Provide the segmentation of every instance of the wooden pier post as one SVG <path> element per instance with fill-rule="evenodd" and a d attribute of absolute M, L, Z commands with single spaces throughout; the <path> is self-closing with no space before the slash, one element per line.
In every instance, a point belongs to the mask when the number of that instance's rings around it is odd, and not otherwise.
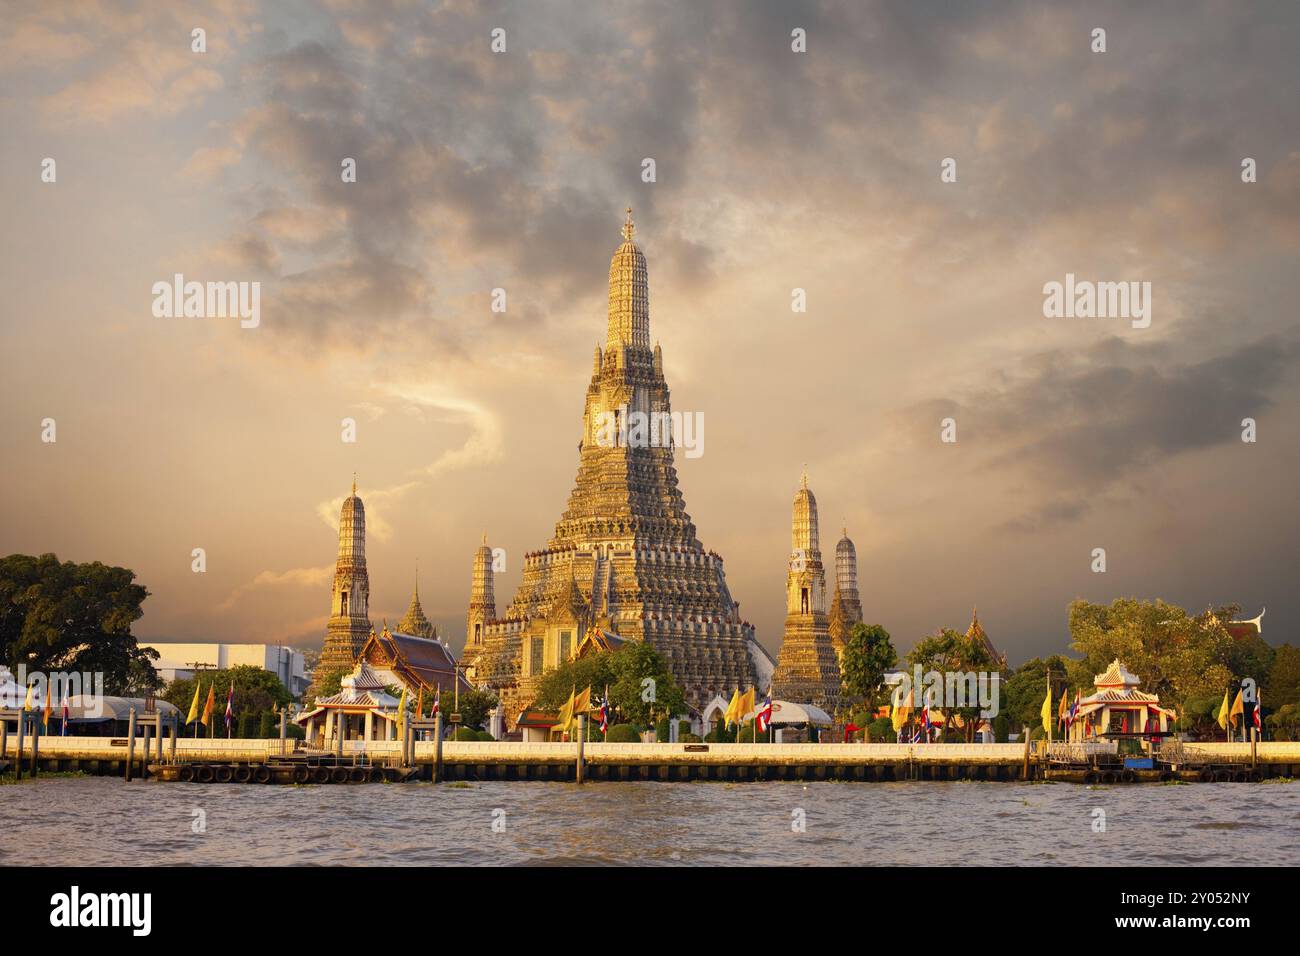
<path fill-rule="evenodd" d="M 435 728 L 434 732 L 435 742 L 435 756 L 432 771 L 432 782 L 437 783 L 441 781 L 443 770 L 443 744 L 442 715 L 440 710 L 435 716 Z"/>
<path fill-rule="evenodd" d="M 281 745 L 281 754 L 285 754 L 287 737 L 287 707 L 281 707 L 280 711 L 279 734 Z"/>
<path fill-rule="evenodd" d="M 163 758 L 164 716 L 159 712 L 157 723 L 156 748 L 156 763 L 162 764 Z"/>
<path fill-rule="evenodd" d="M 1030 736 L 1030 727 L 1027 725 L 1022 729 L 1025 736 L 1024 759 L 1023 757 L 1022 781 L 1027 781 L 1029 777 Z"/>
<path fill-rule="evenodd" d="M 3 760 L 7 753 L 8 731 L 7 720 L 0 716 L 0 761 Z"/>
<path fill-rule="evenodd" d="M 128 732 L 127 755 L 124 775 L 126 782 L 130 782 L 132 778 L 135 750 L 136 716 L 136 710 L 132 706 L 129 711 L 128 724 Z"/>
<path fill-rule="evenodd" d="M 146 722 L 143 726 L 142 757 L 141 761 L 140 776 L 142 780 L 147 779 L 148 775 L 148 761 L 152 742 L 151 733 L 151 725 Z"/>
<path fill-rule="evenodd" d="M 24 739 L 26 720 L 26 711 L 19 711 L 16 759 L 14 764 L 15 770 L 15 781 L 21 781 L 22 777 L 22 768 L 24 745 Z"/>
<path fill-rule="evenodd" d="M 40 723 L 39 719 L 33 719 L 32 742 L 32 751 L 31 776 L 34 778 L 38 776 L 39 768 L 39 759 Z"/>
<path fill-rule="evenodd" d="M 341 709 L 336 711 L 335 730 L 335 754 L 336 758 L 341 759 L 343 752 L 344 714 Z"/>
<path fill-rule="evenodd" d="M 578 733 L 576 767 L 576 781 L 580 786 L 584 781 L 585 771 L 584 754 L 587 714 L 580 714 L 578 717 Z"/>
<path fill-rule="evenodd" d="M 177 740 L 179 733 L 180 720 L 179 715 L 173 715 L 171 723 L 172 730 L 169 743 L 170 757 L 173 762 L 176 760 Z"/>

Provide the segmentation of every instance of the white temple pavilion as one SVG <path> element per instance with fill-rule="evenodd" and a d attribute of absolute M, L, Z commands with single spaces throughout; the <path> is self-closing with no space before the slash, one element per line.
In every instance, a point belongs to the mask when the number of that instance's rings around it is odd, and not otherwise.
<path fill-rule="evenodd" d="M 343 740 L 397 740 L 397 723 L 400 701 L 388 693 L 384 681 L 369 663 L 363 660 L 357 663 L 352 673 L 342 677 L 340 693 L 316 701 L 314 707 L 295 718 L 295 722 L 305 727 L 305 736 L 308 743 L 332 748 L 339 713 L 343 715 Z"/>
<path fill-rule="evenodd" d="M 1070 729 L 1070 740 L 1079 741 L 1109 733 L 1138 733 L 1167 732 L 1170 724 L 1177 716 L 1174 709 L 1160 706 L 1158 695 L 1137 690 L 1141 679 L 1130 672 L 1119 660 L 1115 658 L 1104 673 L 1095 677 L 1096 692 L 1080 701 L 1079 711 Z"/>

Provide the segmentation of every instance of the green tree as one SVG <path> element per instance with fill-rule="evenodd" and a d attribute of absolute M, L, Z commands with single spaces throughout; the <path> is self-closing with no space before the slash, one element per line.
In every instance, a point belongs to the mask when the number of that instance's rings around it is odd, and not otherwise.
<path fill-rule="evenodd" d="M 924 638 L 907 656 L 908 665 L 920 665 L 923 671 L 936 671 L 943 675 L 951 673 L 1000 673 L 1001 665 L 988 651 L 983 642 L 969 639 L 962 633 L 945 627 L 939 633 Z M 946 716 L 959 716 L 963 724 L 964 735 L 967 741 L 973 741 L 979 722 L 981 709 L 977 699 L 972 706 L 958 707 L 940 704 Z M 917 688 L 915 698 L 918 709 L 921 705 L 922 688 Z"/>
<path fill-rule="evenodd" d="M 884 673 L 898 663 L 898 657 L 888 632 L 881 626 L 858 623 L 853 626 L 845 647 L 841 664 L 842 678 L 845 691 L 850 697 L 864 700 L 871 706 L 875 705 L 884 685 Z"/>
<path fill-rule="evenodd" d="M 1021 727 L 1037 725 L 1041 727 L 1041 708 L 1046 692 L 1046 676 L 1049 668 L 1053 678 L 1054 700 L 1058 699 L 1063 689 L 1073 691 L 1077 687 L 1067 677 L 1070 661 L 1058 654 L 1044 658 L 1033 658 L 1014 670 L 1002 684 L 1000 696 L 1000 709 Z"/>
<path fill-rule="evenodd" d="M 575 689 L 579 692 L 590 685 L 594 697 L 601 695 L 607 685 L 612 705 L 622 721 L 648 725 L 661 715 L 678 715 L 686 712 L 685 696 L 672 677 L 664 658 L 648 644 L 640 641 L 630 641 L 615 651 L 588 655 L 548 671 L 539 681 L 534 706 L 552 712 L 557 711 Z"/>
<path fill-rule="evenodd" d="M 484 729 L 492 710 L 497 706 L 498 696 L 487 690 L 475 688 L 471 689 L 461 688 L 458 703 L 462 727 Z M 441 699 L 440 706 L 449 713 L 451 707 L 456 705 L 455 697 L 444 694 Z M 432 710 L 432 699 L 428 699 L 426 703 L 430 713 Z"/>
<path fill-rule="evenodd" d="M 13 554 L 0 560 L 0 660 L 12 669 L 24 664 L 29 671 L 103 673 L 106 693 L 120 694 L 156 688 L 159 683 L 151 662 L 159 657 L 156 652 L 140 648 L 130 628 L 143 614 L 142 605 L 149 592 L 135 582 L 135 573 L 129 569 L 96 563 L 60 562 L 54 554 L 36 556 Z"/>
<path fill-rule="evenodd" d="M 215 702 L 212 724 L 221 726 L 224 735 L 224 713 L 226 696 L 233 682 L 234 687 L 233 706 L 236 715 L 251 714 L 288 705 L 293 699 L 276 674 L 252 665 L 238 665 L 231 668 L 202 671 L 193 678 L 177 679 L 168 685 L 161 697 L 181 709 L 182 720 L 186 717 L 193 696 L 196 680 L 201 684 L 200 710 L 206 700 L 209 687 L 213 687 Z"/>
<path fill-rule="evenodd" d="M 1300 733 L 1300 704 L 1294 703 L 1289 703 L 1279 707 L 1275 712 L 1265 718 L 1265 723 L 1276 739 L 1289 740 L 1296 740 Z"/>
<path fill-rule="evenodd" d="M 341 666 L 315 672 L 313 676 L 313 681 L 315 692 L 314 700 L 324 699 L 339 693 L 341 689 L 341 679 L 351 673 L 352 668 Z M 303 701 L 309 704 L 314 702 Z"/>
<path fill-rule="evenodd" d="M 1223 689 L 1247 674 L 1234 675 L 1232 668 L 1233 640 L 1214 611 L 1190 617 L 1183 609 L 1159 600 L 1152 602 L 1123 598 L 1104 606 L 1076 599 L 1069 607 L 1069 627 L 1073 649 L 1083 658 L 1070 666 L 1077 683 L 1090 683 L 1094 675 L 1102 673 L 1112 660 L 1118 659 L 1142 680 L 1141 690 L 1159 695 L 1161 702 L 1179 709 L 1190 699 L 1222 694 Z"/>
<path fill-rule="evenodd" d="M 1265 700 L 1268 708 L 1281 707 L 1288 704 L 1300 703 L 1300 649 L 1287 642 L 1277 648 L 1264 685 Z"/>

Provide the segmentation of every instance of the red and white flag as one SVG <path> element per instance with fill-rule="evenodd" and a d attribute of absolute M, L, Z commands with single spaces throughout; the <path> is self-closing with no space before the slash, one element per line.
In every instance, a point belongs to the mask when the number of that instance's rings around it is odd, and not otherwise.
<path fill-rule="evenodd" d="M 231 728 L 233 717 L 233 680 L 229 688 L 224 718 L 229 738 L 231 732 Z"/>

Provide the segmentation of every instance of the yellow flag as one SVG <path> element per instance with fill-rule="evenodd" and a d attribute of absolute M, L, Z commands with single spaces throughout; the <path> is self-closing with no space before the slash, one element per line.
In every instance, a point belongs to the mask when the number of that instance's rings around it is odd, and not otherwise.
<path fill-rule="evenodd" d="M 47 692 L 43 712 L 43 723 L 48 727 L 52 709 L 52 701 L 51 697 L 52 687 L 52 681 L 47 681 Z"/>
<path fill-rule="evenodd" d="M 31 711 L 33 706 L 32 693 L 33 685 L 29 683 L 23 708 L 24 711 Z"/>
<path fill-rule="evenodd" d="M 740 694 L 738 690 L 735 690 L 726 711 L 724 717 L 725 726 L 729 728 L 732 725 L 738 723 L 737 712 L 740 700 Z"/>
<path fill-rule="evenodd" d="M 900 731 L 910 718 L 912 709 L 914 702 L 914 692 L 909 690 L 907 697 L 901 704 L 893 709 L 891 720 L 894 731 Z"/>
<path fill-rule="evenodd" d="M 576 698 L 576 688 L 571 693 L 565 703 L 561 708 L 559 714 L 559 719 L 556 725 L 556 729 L 563 733 L 569 731 L 573 721 Z"/>
<path fill-rule="evenodd" d="M 1052 698 L 1049 684 L 1041 710 L 1042 725 L 1045 732 L 1050 733 L 1052 714 Z"/>
<path fill-rule="evenodd" d="M 587 714 L 591 709 L 591 690 L 590 685 L 574 698 L 573 713 L 574 717 L 580 714 Z"/>
<path fill-rule="evenodd" d="M 1242 692 L 1240 689 L 1235 699 L 1229 712 L 1229 718 L 1235 729 L 1239 718 L 1244 716 L 1244 709 Z"/>
<path fill-rule="evenodd" d="M 201 718 L 201 722 L 205 727 L 209 726 L 210 717 L 215 705 L 214 691 L 215 687 L 215 680 L 210 686 Z"/>
<path fill-rule="evenodd" d="M 1225 691 L 1224 697 L 1217 718 L 1217 722 L 1221 729 L 1228 730 L 1229 709 L 1230 705 L 1229 700 L 1229 691 Z"/>
<path fill-rule="evenodd" d="M 397 728 L 398 741 L 405 741 L 405 734 L 407 718 L 407 689 L 404 684 L 402 694 L 398 705 Z"/>
<path fill-rule="evenodd" d="M 751 687 L 739 700 L 737 718 L 738 722 L 756 709 L 756 697 L 754 688 Z"/>
<path fill-rule="evenodd" d="M 199 716 L 199 705 L 201 684 L 201 680 L 196 679 L 194 695 L 186 720 L 187 725 L 196 721 Z"/>
<path fill-rule="evenodd" d="M 1059 705 L 1057 714 L 1059 722 L 1064 723 L 1069 711 L 1068 698 L 1068 691 L 1063 690 L 1062 696 Z"/>

